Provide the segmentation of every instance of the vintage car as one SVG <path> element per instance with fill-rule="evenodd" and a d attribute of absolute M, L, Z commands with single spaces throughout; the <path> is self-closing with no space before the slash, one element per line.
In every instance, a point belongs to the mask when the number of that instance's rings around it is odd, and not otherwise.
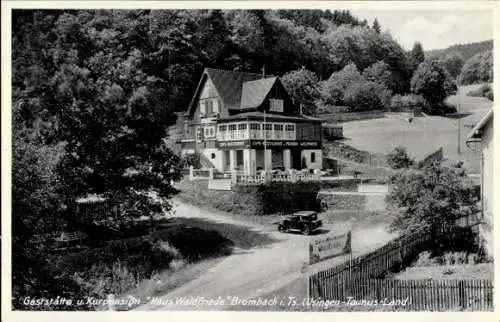
<path fill-rule="evenodd" d="M 308 235 L 322 226 L 322 221 L 318 219 L 317 213 L 313 211 L 302 211 L 289 215 L 284 219 L 278 223 L 278 230 L 281 232 L 287 232 L 291 230 L 297 230 L 306 235 Z"/>

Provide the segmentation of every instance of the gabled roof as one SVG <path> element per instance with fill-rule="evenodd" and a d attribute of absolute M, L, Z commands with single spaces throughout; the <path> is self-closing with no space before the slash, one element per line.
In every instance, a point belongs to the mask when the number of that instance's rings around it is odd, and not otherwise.
<path fill-rule="evenodd" d="M 242 86 L 244 82 L 256 80 L 262 78 L 261 74 L 235 71 L 221 70 L 219 69 L 205 68 L 195 93 L 188 108 L 188 114 L 192 114 L 195 108 L 194 104 L 202 89 L 202 85 L 207 77 L 212 81 L 224 104 L 230 109 L 239 109 L 242 91 Z"/>
<path fill-rule="evenodd" d="M 488 112 L 479 122 L 473 129 L 469 134 L 467 137 L 467 141 L 480 138 L 482 137 L 483 128 L 484 128 L 486 124 L 493 120 L 493 108 L 491 108 Z"/>
<path fill-rule="evenodd" d="M 187 114 L 192 114 L 195 108 L 195 103 L 202 89 L 202 86 L 207 77 L 211 80 L 219 94 L 225 106 L 229 109 L 238 110 L 242 108 L 249 108 L 259 106 L 254 104 L 262 102 L 276 81 L 277 77 L 271 76 L 263 78 L 262 74 L 236 71 L 232 71 L 208 68 L 205 68 L 195 93 L 190 103 Z"/>
<path fill-rule="evenodd" d="M 278 77 L 272 77 L 268 78 L 265 78 L 252 81 L 247 81 L 242 84 L 242 91 L 241 98 L 240 109 L 244 109 L 253 108 L 260 106 L 272 88 L 276 81 Z"/>

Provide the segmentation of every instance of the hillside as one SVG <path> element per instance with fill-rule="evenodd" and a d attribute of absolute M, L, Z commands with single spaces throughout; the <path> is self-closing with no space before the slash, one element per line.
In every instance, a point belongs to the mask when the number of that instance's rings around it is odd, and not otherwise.
<path fill-rule="evenodd" d="M 381 153 L 387 153 L 398 145 L 405 146 L 410 154 L 418 160 L 423 158 L 441 146 L 444 148 L 445 158 L 452 161 L 464 161 L 465 168 L 472 173 L 479 173 L 479 159 L 473 150 L 465 146 L 466 137 L 474 126 L 487 112 L 492 105 L 491 101 L 483 98 L 465 96 L 466 90 L 462 88 L 459 100 L 456 95 L 449 97 L 447 101 L 455 105 L 460 101 L 460 111 L 463 115 L 460 123 L 461 129 L 460 136 L 461 154 L 456 153 L 458 149 L 457 140 L 457 119 L 451 117 L 431 116 L 416 118 L 409 124 L 404 118 L 396 115 L 387 115 L 385 118 L 350 122 L 344 123 L 344 135 L 346 139 L 345 143 L 362 150 Z"/>
<path fill-rule="evenodd" d="M 463 56 L 464 60 L 467 60 L 472 57 L 476 54 L 482 52 L 493 49 L 493 40 L 487 40 L 487 41 L 465 44 L 459 44 L 451 46 L 447 48 L 427 51 L 425 53 L 426 57 L 431 57 L 442 56 L 450 52 L 456 51 Z"/>

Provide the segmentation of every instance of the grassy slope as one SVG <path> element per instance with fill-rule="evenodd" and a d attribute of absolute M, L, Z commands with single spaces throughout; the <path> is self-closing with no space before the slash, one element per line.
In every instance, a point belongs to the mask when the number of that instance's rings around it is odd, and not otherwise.
<path fill-rule="evenodd" d="M 492 106 L 492 102 L 484 98 L 469 97 L 464 94 L 470 89 L 461 89 L 460 96 L 452 96 L 447 99 L 449 103 L 456 104 L 460 101 L 459 112 L 469 114 L 461 119 L 461 130 L 460 141 L 462 154 L 458 154 L 458 120 L 450 117 L 431 116 L 416 118 L 409 124 L 404 118 L 393 115 L 378 119 L 348 122 L 344 124 L 344 136 L 348 139 L 344 142 L 356 148 L 374 152 L 386 153 L 399 145 L 405 146 L 410 154 L 420 160 L 443 145 L 445 158 L 453 161 L 464 160 L 465 167 L 472 173 L 479 172 L 479 162 L 478 155 L 465 146 L 465 140 L 472 128 L 486 113 L 488 109 Z"/>

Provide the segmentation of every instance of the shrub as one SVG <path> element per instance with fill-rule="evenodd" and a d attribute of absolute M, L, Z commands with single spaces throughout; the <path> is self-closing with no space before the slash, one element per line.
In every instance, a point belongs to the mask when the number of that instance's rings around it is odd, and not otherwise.
<path fill-rule="evenodd" d="M 406 148 L 400 146 L 398 147 L 397 147 L 387 155 L 387 164 L 393 169 L 398 169 L 407 168 L 413 165 L 415 161 L 411 158 L 410 158 L 406 150 Z"/>
<path fill-rule="evenodd" d="M 396 94 L 392 97 L 390 105 L 390 110 L 393 111 L 411 110 L 413 111 L 418 109 L 422 110 L 426 109 L 428 105 L 425 99 L 420 95 L 411 94 L 405 95 Z"/>
<path fill-rule="evenodd" d="M 492 101 L 493 101 L 493 90 L 490 84 L 483 84 L 478 88 L 474 90 L 467 92 L 467 96 L 480 97 L 484 97 Z"/>
<path fill-rule="evenodd" d="M 380 84 L 373 82 L 364 82 L 360 83 L 356 83 L 349 86 L 345 91 L 343 99 L 345 104 L 350 107 L 352 111 L 360 111 L 377 109 L 381 109 L 389 105 L 390 97 L 390 91 Z"/>
<path fill-rule="evenodd" d="M 168 264 L 170 265 L 172 260 L 180 258 L 179 253 L 189 262 L 191 262 L 210 257 L 229 255 L 231 251 L 230 241 L 215 231 L 208 230 L 192 227 L 185 227 L 181 229 L 169 229 L 159 230 L 151 234 L 155 240 L 157 240 L 163 251 L 168 250 L 167 256 L 171 254 L 171 259 Z M 171 252 L 172 247 L 180 252 Z M 163 243 L 168 240 L 167 247 Z M 160 254 L 162 252 L 154 252 Z"/>
<path fill-rule="evenodd" d="M 190 166 L 192 166 L 196 169 L 200 169 L 201 167 L 201 155 L 198 153 L 194 153 L 190 154 L 187 154 L 182 157 L 180 161 L 180 166 L 184 168 L 186 168 Z"/>

